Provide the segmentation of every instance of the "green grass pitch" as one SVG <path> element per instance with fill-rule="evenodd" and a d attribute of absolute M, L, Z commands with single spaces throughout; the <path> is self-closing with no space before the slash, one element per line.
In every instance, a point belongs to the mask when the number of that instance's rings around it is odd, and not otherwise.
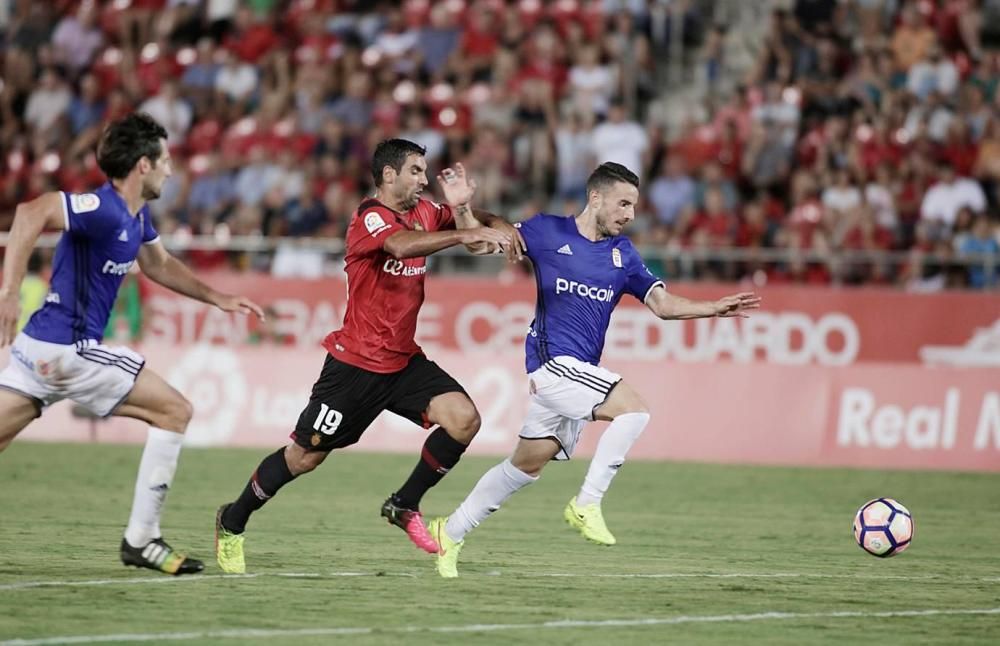
<path fill-rule="evenodd" d="M 631 461 L 623 468 L 604 503 L 605 517 L 620 543 L 611 549 L 589 544 L 563 524 L 562 509 L 580 483 L 588 461 L 555 464 L 466 539 L 458 580 L 440 580 L 431 560 L 379 517 L 380 503 L 410 472 L 416 456 L 337 453 L 314 473 L 292 483 L 251 520 L 247 535 L 248 577 L 222 577 L 213 557 L 213 522 L 216 506 L 234 497 L 266 451 L 239 449 L 185 450 L 164 515 L 165 538 L 209 564 L 202 576 L 175 578 L 122 567 L 116 556 L 131 497 L 141 446 L 51 445 L 20 441 L 0 456 L 0 645 L 125 642 L 294 644 L 627 644 L 1000 643 L 1000 475 L 718 466 Z M 894 496 L 915 514 L 914 545 L 899 557 L 878 560 L 855 546 L 850 527 L 857 506 L 876 496 Z M 423 501 L 426 516 L 450 512 L 495 459 L 467 458 Z"/>

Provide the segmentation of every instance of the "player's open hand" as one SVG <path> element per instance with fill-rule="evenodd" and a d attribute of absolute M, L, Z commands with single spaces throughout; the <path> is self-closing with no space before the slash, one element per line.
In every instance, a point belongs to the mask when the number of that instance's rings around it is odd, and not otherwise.
<path fill-rule="evenodd" d="M 220 294 L 214 300 L 214 304 L 225 312 L 239 312 L 247 314 L 253 314 L 262 322 L 266 319 L 263 309 L 258 305 L 249 299 L 243 296 Z"/>
<path fill-rule="evenodd" d="M 5 347 L 14 341 L 17 331 L 17 325 L 20 315 L 20 297 L 19 292 L 12 291 L 8 293 L 0 291 L 0 347 Z"/>
<path fill-rule="evenodd" d="M 453 206 L 467 205 L 473 198 L 476 188 L 476 182 L 466 172 L 462 163 L 456 163 L 454 168 L 445 168 L 437 177 L 447 202 Z"/>
<path fill-rule="evenodd" d="M 721 317 L 748 317 L 747 310 L 759 309 L 762 298 L 753 293 L 738 293 L 740 294 L 730 295 L 716 301 L 716 316 Z"/>

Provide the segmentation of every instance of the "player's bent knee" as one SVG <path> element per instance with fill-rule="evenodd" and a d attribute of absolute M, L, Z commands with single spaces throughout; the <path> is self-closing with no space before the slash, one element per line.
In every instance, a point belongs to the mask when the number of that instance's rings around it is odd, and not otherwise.
<path fill-rule="evenodd" d="M 627 412 L 632 413 L 639 413 L 644 414 L 648 416 L 650 413 L 649 408 L 643 400 L 639 399 L 632 408 L 632 409 Z"/>
<path fill-rule="evenodd" d="M 471 441 L 478 432 L 481 426 L 481 418 L 475 407 L 470 404 L 457 412 L 452 428 L 447 430 L 452 431 L 458 440 L 467 443 Z"/>
<path fill-rule="evenodd" d="M 533 478 L 538 478 L 548 461 L 530 460 L 531 459 L 520 461 L 512 459 L 511 462 L 516 469 Z"/>
<path fill-rule="evenodd" d="M 290 472 L 295 476 L 301 475 L 310 472 L 314 470 L 325 460 L 329 453 L 325 451 L 308 451 L 302 447 L 296 444 L 290 444 L 285 451 L 285 460 Z"/>
<path fill-rule="evenodd" d="M 471 435 L 475 435 L 481 427 L 482 421 L 477 409 L 473 406 L 469 406 L 469 410 L 465 412 L 461 424 Z"/>
<path fill-rule="evenodd" d="M 445 429 L 454 439 L 467 444 L 474 438 L 481 426 L 481 417 L 474 404 L 466 396 L 449 400 L 447 408 L 439 408 L 431 419 Z"/>
<path fill-rule="evenodd" d="M 184 434 L 194 414 L 193 404 L 182 396 L 170 400 L 166 405 L 161 416 L 161 420 L 157 425 L 165 429 Z"/>
<path fill-rule="evenodd" d="M 623 382 L 619 382 L 612 390 L 607 400 L 594 411 L 596 419 L 607 421 L 612 420 L 620 415 L 632 413 L 640 413 L 649 414 L 649 407 L 637 392 Z"/>

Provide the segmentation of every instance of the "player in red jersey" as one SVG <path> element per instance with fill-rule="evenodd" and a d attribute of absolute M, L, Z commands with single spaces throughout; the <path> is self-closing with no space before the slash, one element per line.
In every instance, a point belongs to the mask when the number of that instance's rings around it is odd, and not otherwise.
<path fill-rule="evenodd" d="M 498 217 L 468 207 L 476 186 L 459 164 L 438 178 L 449 205 L 439 205 L 421 197 L 428 183 L 423 148 L 407 140 L 393 139 L 380 143 L 373 156 L 374 197 L 364 200 L 352 217 L 346 237 L 346 271 L 348 282 L 348 303 L 343 326 L 323 340 L 328 356 L 292 435 L 293 442 L 263 459 L 237 500 L 219 508 L 216 519 L 216 553 L 221 568 L 228 573 L 244 573 L 243 533 L 250 515 L 295 477 L 315 469 L 332 450 L 355 444 L 382 410 L 394 412 L 432 430 L 422 449 L 420 460 L 406 482 L 384 502 L 381 514 L 402 529 L 417 546 L 432 554 L 439 550 L 424 524 L 418 507 L 423 495 L 455 465 L 480 427 L 480 415 L 464 390 L 449 374 L 425 357 L 414 339 L 419 308 L 423 302 L 427 255 L 461 244 L 474 253 L 490 253 L 499 246 L 512 258 L 522 255 L 525 245 L 516 229 Z"/>

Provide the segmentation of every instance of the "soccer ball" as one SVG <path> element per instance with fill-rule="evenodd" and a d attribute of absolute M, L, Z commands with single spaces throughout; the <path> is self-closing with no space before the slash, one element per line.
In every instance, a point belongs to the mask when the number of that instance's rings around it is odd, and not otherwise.
<path fill-rule="evenodd" d="M 859 546 L 867 552 L 878 557 L 891 557 L 905 550 L 910 545 L 913 535 L 913 520 L 909 510 L 894 499 L 882 497 L 872 500 L 864 504 L 856 513 L 853 524 L 854 536 Z"/>

